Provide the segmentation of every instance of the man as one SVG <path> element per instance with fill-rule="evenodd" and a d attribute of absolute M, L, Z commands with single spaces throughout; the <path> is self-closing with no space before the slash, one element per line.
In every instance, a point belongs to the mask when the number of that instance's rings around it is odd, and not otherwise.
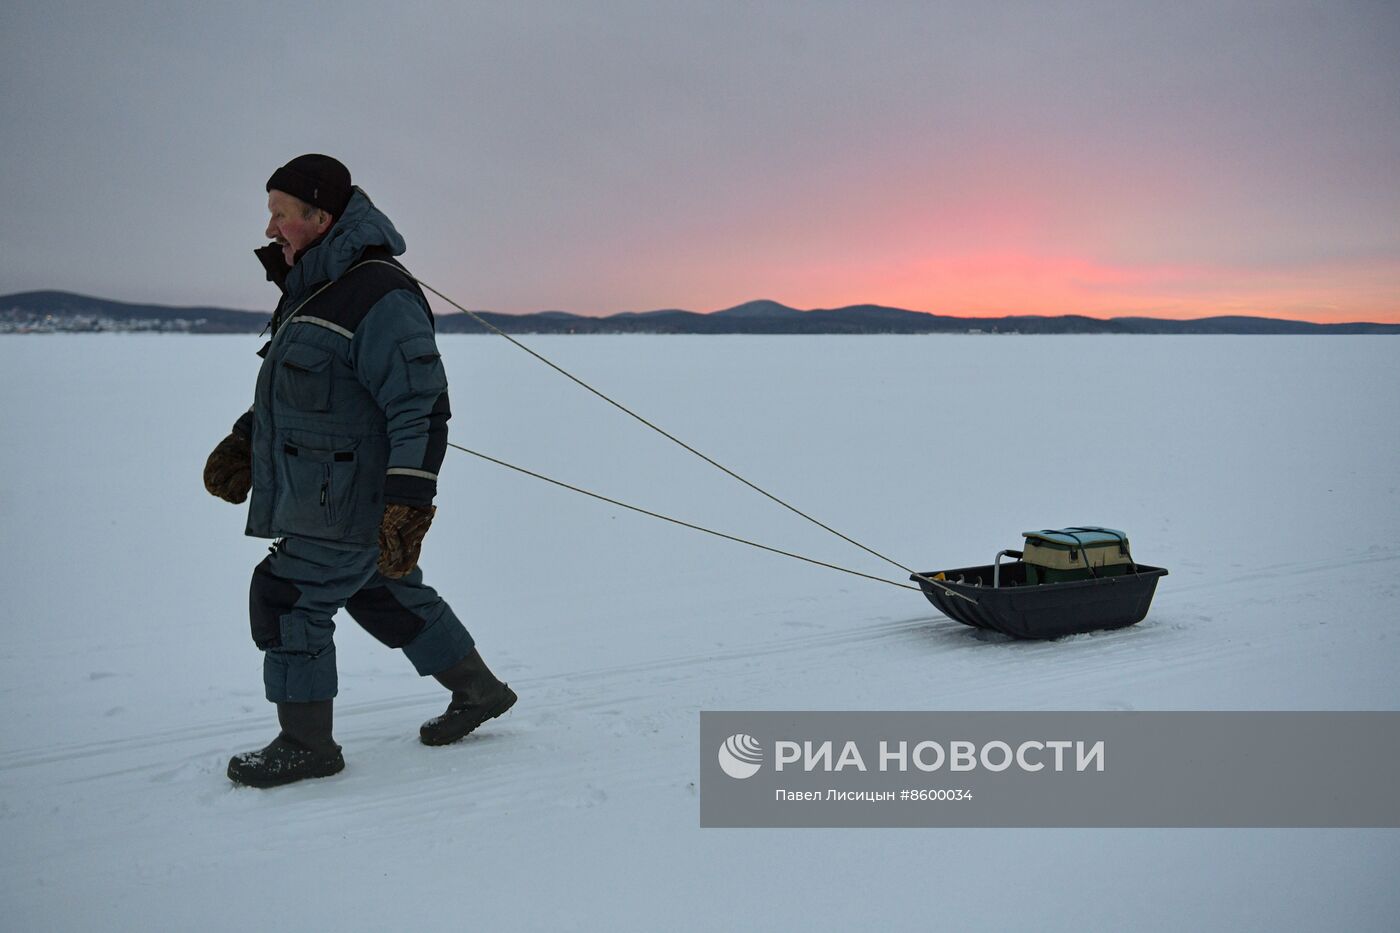
<path fill-rule="evenodd" d="M 256 251 L 269 276 L 282 290 L 257 380 L 254 403 L 210 456 L 203 477 L 209 493 L 238 504 L 251 494 L 246 534 L 277 539 L 253 574 L 249 600 L 253 641 L 264 653 L 265 696 L 276 705 L 281 731 L 267 747 L 232 757 L 227 774 L 234 783 L 266 787 L 338 773 L 345 763 L 332 735 L 332 708 L 337 682 L 332 616 L 342 607 L 381 643 L 403 650 L 421 676 L 432 675 L 453 694 L 445 713 L 421 725 L 420 739 L 431 746 L 454 742 L 513 706 L 517 695 L 487 669 L 466 629 L 416 566 L 424 536 L 435 513 L 436 476 L 446 450 L 446 423 L 450 415 L 445 372 L 435 343 L 433 315 L 415 281 L 393 257 L 404 253 L 405 241 L 336 159 L 308 153 L 280 167 L 267 182 L 270 244 Z"/>

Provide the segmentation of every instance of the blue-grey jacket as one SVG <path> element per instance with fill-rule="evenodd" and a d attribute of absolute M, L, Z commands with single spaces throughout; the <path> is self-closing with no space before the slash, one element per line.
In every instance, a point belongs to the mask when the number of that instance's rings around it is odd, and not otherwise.
<path fill-rule="evenodd" d="M 270 343 L 263 350 L 253 406 L 234 427 L 252 439 L 252 484 L 246 534 L 266 538 L 294 536 L 347 547 L 374 547 L 385 502 L 431 505 L 446 447 L 449 406 L 445 373 L 435 341 L 432 314 L 415 282 L 392 257 L 402 254 L 406 244 L 389 219 L 356 187 L 344 213 L 322 239 L 306 250 L 287 273 Z"/>

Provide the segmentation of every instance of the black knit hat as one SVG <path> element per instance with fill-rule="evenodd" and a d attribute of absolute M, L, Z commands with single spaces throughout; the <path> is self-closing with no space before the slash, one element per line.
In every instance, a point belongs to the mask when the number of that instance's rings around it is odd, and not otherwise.
<path fill-rule="evenodd" d="M 295 158 L 275 171 L 266 184 L 266 191 L 280 190 L 337 217 L 342 214 L 352 194 L 351 176 L 348 169 L 336 159 L 322 154 L 306 154 Z"/>

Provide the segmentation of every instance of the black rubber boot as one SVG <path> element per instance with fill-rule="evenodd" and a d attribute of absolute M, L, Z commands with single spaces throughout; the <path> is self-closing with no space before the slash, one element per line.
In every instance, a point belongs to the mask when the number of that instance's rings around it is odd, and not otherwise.
<path fill-rule="evenodd" d="M 341 747 L 332 740 L 333 700 L 325 700 L 306 703 L 278 703 L 277 708 L 281 733 L 263 749 L 237 754 L 230 761 L 227 774 L 233 783 L 261 788 L 273 787 L 306 779 L 330 776 L 344 769 Z"/>
<path fill-rule="evenodd" d="M 449 744 L 464 737 L 488 720 L 500 716 L 514 705 L 518 697 L 508 685 L 500 681 L 490 672 L 475 647 L 468 656 L 446 671 L 433 675 L 438 681 L 453 692 L 451 703 L 443 714 L 424 723 L 420 729 L 420 739 L 425 745 L 436 746 Z"/>

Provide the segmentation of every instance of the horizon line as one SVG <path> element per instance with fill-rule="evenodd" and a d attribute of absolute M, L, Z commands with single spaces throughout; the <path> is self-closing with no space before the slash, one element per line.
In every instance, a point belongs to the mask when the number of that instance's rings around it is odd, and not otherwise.
<path fill-rule="evenodd" d="M 538 315 L 564 315 L 591 320 L 602 320 L 621 315 L 649 315 L 661 313 L 679 313 L 708 316 L 756 305 L 774 305 L 785 310 L 803 314 L 861 309 L 878 309 L 960 320 L 993 320 L 1016 318 L 1048 320 L 1078 318 L 1100 322 L 1131 320 L 1153 320 L 1185 323 L 1225 319 L 1269 321 L 1326 326 L 1372 325 L 1385 326 L 1400 326 L 1400 311 L 1396 311 L 1396 319 L 1329 321 L 1290 317 L 1277 317 L 1264 313 L 1226 313 L 1194 317 L 1182 317 L 1137 313 L 1127 313 L 1110 317 L 1076 312 L 1056 314 L 1009 312 L 994 314 L 955 313 L 922 310 L 872 302 L 863 302 L 838 306 L 801 308 L 768 298 L 757 298 L 709 311 L 697 311 L 675 306 L 642 310 L 627 310 L 594 314 L 551 308 L 522 312 L 510 312 L 479 308 L 471 309 L 473 313 L 518 317 Z M 210 305 L 177 305 L 116 299 L 52 288 L 29 290 L 0 295 L 0 302 L 40 295 L 65 295 L 87 300 L 139 307 L 151 307 L 174 311 L 210 310 L 267 316 L 271 311 Z M 445 317 L 464 314 L 454 309 L 439 315 Z"/>

